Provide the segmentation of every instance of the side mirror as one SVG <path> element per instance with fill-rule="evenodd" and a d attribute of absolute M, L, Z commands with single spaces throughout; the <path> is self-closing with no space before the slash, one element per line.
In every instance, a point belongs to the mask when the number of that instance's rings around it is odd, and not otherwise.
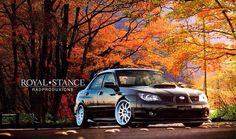
<path fill-rule="evenodd" d="M 109 88 L 115 89 L 113 90 L 117 92 L 119 91 L 119 87 L 112 82 L 105 82 L 104 85 L 104 87 Z"/>

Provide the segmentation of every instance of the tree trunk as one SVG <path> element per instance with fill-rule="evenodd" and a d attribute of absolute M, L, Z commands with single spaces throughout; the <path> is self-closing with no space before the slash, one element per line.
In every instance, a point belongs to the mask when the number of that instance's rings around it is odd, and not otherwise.
<path fill-rule="evenodd" d="M 8 107 L 6 94 L 5 87 L 4 75 L 2 69 L 2 63 L 0 63 L 0 97 L 1 95 L 0 102 L 0 112 L 4 112 L 3 113 L 7 112 Z"/>
<path fill-rule="evenodd" d="M 68 13 L 69 9 L 69 4 L 65 4 L 63 8 L 63 20 L 62 27 L 61 31 L 58 32 L 57 41 L 58 41 L 56 47 L 56 64 L 58 68 L 57 69 L 57 78 L 61 79 L 65 79 L 67 74 L 68 67 L 67 54 L 67 33 L 69 21 L 68 22 L 69 17 Z M 55 92 L 54 95 L 53 108 L 52 106 L 53 110 L 52 112 L 54 121 L 57 119 L 57 113 L 60 105 L 62 93 Z M 61 42 L 60 44 L 59 42 L 60 40 Z M 61 44 L 62 44 L 62 46 L 60 45 Z M 61 37 L 61 40 L 60 39 Z"/>
<path fill-rule="evenodd" d="M 12 47 L 14 68 L 12 83 L 11 97 L 10 110 L 15 111 L 16 99 L 16 87 L 17 83 L 16 83 L 18 72 L 18 65 L 17 52 L 16 35 L 16 1 L 14 0 L 14 1 L 11 5 L 12 12 L 11 21 L 12 37 Z"/>

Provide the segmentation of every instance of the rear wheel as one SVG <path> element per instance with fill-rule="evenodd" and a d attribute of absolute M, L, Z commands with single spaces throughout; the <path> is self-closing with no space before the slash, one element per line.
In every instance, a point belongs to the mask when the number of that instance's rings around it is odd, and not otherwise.
<path fill-rule="evenodd" d="M 202 125 L 204 123 L 200 122 L 198 123 L 183 123 L 184 126 L 189 127 L 198 127 Z"/>
<path fill-rule="evenodd" d="M 130 125 L 131 121 L 131 115 L 132 117 L 130 105 L 128 101 L 126 100 L 122 100 L 118 102 L 115 109 L 115 118 L 118 124 L 122 127 L 126 127 Z"/>
<path fill-rule="evenodd" d="M 88 124 L 87 119 L 85 108 L 82 104 L 79 104 L 78 108 L 76 112 L 76 122 L 79 127 L 87 127 Z"/>

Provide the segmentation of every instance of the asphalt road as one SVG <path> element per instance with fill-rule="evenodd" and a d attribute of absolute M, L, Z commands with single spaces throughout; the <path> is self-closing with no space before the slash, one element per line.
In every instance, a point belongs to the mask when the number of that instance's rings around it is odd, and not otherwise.
<path fill-rule="evenodd" d="M 56 129 L 40 129 L 36 130 L 32 129 L 0 129 L 0 139 L 163 139 L 220 139 L 236 139 L 236 123 L 216 123 L 212 124 L 206 124 L 202 126 L 197 128 L 193 128 L 185 127 L 180 124 L 162 125 L 153 125 L 146 128 L 121 128 L 117 126 L 99 126 L 91 128 L 85 129 L 74 128 Z"/>

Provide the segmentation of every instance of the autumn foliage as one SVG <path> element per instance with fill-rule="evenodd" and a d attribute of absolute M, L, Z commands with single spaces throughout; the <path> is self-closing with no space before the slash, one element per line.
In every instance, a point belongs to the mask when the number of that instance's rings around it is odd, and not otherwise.
<path fill-rule="evenodd" d="M 15 112 L 31 112 L 35 113 L 41 122 L 45 122 L 45 114 L 51 114 L 55 121 L 61 113 L 58 109 L 68 111 L 69 115 L 72 115 L 72 109 L 76 92 L 70 94 L 42 92 L 43 94 L 19 87 L 19 79 L 51 79 L 55 78 L 64 79 L 83 78 L 88 81 L 91 75 L 100 71 L 111 68 L 133 67 L 154 68 L 168 74 L 177 82 L 183 82 L 187 84 L 191 87 L 196 87 L 202 90 L 203 82 L 196 82 L 202 78 L 204 70 L 208 73 L 207 82 L 209 92 L 209 96 L 212 101 L 211 105 L 215 108 L 218 104 L 218 100 L 214 94 L 217 90 L 217 86 L 216 79 L 221 81 L 221 98 L 226 96 L 230 102 L 224 102 L 225 106 L 235 103 L 235 75 L 236 71 L 231 69 L 235 68 L 235 61 L 236 49 L 235 45 L 236 37 L 235 27 L 236 19 L 234 12 L 236 7 L 234 1 L 206 0 L 181 1 L 151 0 L 146 1 L 142 0 L 85 0 L 81 1 L 73 0 L 2 0 L 0 4 L 0 90 L 1 97 L 0 111 L 8 113 Z M 230 85 L 231 89 L 223 91 L 225 86 Z M 227 76 L 227 80 L 222 78 Z M 204 61 L 207 66 L 205 68 Z"/>

